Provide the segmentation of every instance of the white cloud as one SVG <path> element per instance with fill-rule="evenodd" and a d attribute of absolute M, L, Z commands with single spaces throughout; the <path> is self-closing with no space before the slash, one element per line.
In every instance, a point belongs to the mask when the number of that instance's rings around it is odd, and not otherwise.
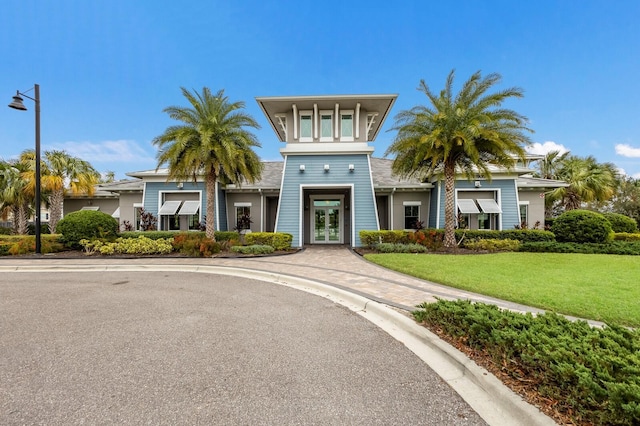
<path fill-rule="evenodd" d="M 90 162 L 136 162 L 153 161 L 154 157 L 147 151 L 134 141 L 128 140 L 116 140 L 114 141 L 90 142 L 82 142 L 70 141 L 46 147 L 48 149 L 64 150 L 71 155 Z"/>
<path fill-rule="evenodd" d="M 640 148 L 635 148 L 631 146 L 628 144 L 618 144 L 615 146 L 615 150 L 616 154 L 626 157 L 635 158 L 640 158 Z"/>
<path fill-rule="evenodd" d="M 545 155 L 552 151 L 558 151 L 562 154 L 570 151 L 564 145 L 551 141 L 547 141 L 543 143 L 534 143 L 530 146 L 526 148 L 526 151 L 531 154 L 541 155 Z"/>

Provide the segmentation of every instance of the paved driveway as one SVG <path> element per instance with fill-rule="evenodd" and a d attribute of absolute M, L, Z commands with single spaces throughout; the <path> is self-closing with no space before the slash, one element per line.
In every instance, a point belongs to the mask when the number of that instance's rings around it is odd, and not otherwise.
<path fill-rule="evenodd" d="M 0 424 L 431 424 L 435 425 L 484 424 L 481 418 L 418 357 L 373 324 L 334 302 L 283 286 L 236 277 L 179 272 L 4 272 L 0 277 Z"/>

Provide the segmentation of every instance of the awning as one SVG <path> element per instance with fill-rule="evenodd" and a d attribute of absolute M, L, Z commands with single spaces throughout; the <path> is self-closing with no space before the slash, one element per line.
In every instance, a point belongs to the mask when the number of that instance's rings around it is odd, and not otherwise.
<path fill-rule="evenodd" d="M 158 213 L 159 217 L 161 215 L 175 215 L 182 202 L 183 201 L 166 201 L 161 207 Z"/>
<path fill-rule="evenodd" d="M 178 214 L 181 215 L 193 215 L 197 213 L 200 207 L 200 201 L 186 200 L 183 204 Z"/>
<path fill-rule="evenodd" d="M 481 212 L 479 210 L 473 199 L 458 199 L 457 202 L 458 207 L 459 211 L 463 214 L 477 214 Z"/>
<path fill-rule="evenodd" d="M 477 201 L 480 206 L 480 207 L 484 213 L 502 213 L 502 212 L 499 205 L 497 204 L 495 200 L 491 199 L 477 199 Z"/>
<path fill-rule="evenodd" d="M 86 207 L 82 207 L 81 210 L 97 211 L 101 208 L 98 206 L 84 206 Z"/>
<path fill-rule="evenodd" d="M 111 216 L 115 218 L 120 218 L 120 207 L 118 207 Z"/>

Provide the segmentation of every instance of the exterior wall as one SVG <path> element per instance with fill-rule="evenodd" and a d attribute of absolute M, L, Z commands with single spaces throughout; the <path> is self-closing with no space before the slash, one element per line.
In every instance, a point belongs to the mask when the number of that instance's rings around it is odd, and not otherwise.
<path fill-rule="evenodd" d="M 424 222 L 424 226 L 426 227 L 428 223 L 430 208 L 430 190 L 421 190 L 423 191 L 400 192 L 396 191 L 393 195 L 392 210 L 393 208 L 393 221 L 391 229 L 398 230 L 405 229 L 405 203 L 420 203 L 419 210 L 419 220 Z"/>
<path fill-rule="evenodd" d="M 303 246 L 302 219 L 304 210 L 302 200 L 302 188 L 308 189 L 335 188 L 352 188 L 353 203 L 344 213 L 353 216 L 351 231 L 353 245 L 360 246 L 359 230 L 365 230 L 378 229 L 376 210 L 369 166 L 368 155 L 364 154 L 346 155 L 290 155 L 285 157 L 285 166 L 279 204 L 276 231 L 289 233 L 293 235 L 292 246 Z M 329 172 L 324 171 L 324 164 L 329 164 Z M 354 172 L 349 171 L 349 164 L 354 164 Z M 305 166 L 304 172 L 300 172 L 300 164 Z"/>
<path fill-rule="evenodd" d="M 262 198 L 260 194 L 256 193 L 233 193 L 227 192 L 226 197 L 226 212 L 228 212 L 226 220 L 227 229 L 232 230 L 236 228 L 237 224 L 237 220 L 236 203 L 250 203 L 252 224 L 251 222 L 251 232 L 259 232 L 263 229 L 262 218 Z"/>
<path fill-rule="evenodd" d="M 496 200 L 501 208 L 502 212 L 499 216 L 498 230 L 512 229 L 519 224 L 518 195 L 517 193 L 515 179 L 494 179 L 490 182 L 482 179 L 480 188 L 475 188 L 474 181 L 456 180 L 456 190 L 464 190 L 467 194 L 474 193 L 473 197 L 467 196 L 464 198 L 487 198 L 486 194 L 492 191 L 499 193 L 500 199 Z M 439 209 L 440 219 L 437 224 L 437 228 L 444 228 L 445 216 L 445 197 L 444 186 L 440 192 L 440 204 Z"/>
<path fill-rule="evenodd" d="M 83 198 L 81 199 L 65 199 L 63 210 L 65 215 L 80 210 L 84 207 L 99 207 L 99 211 L 110 215 L 114 213 L 119 206 L 119 202 L 118 198 Z"/>
<path fill-rule="evenodd" d="M 528 204 L 528 221 L 527 226 L 531 228 L 535 226 L 536 222 L 540 222 L 540 229 L 544 229 L 545 217 L 545 198 L 540 196 L 542 189 L 537 191 L 521 191 L 518 193 L 519 199 L 519 203 Z"/>
<path fill-rule="evenodd" d="M 201 194 L 201 208 L 199 209 L 200 221 L 204 219 L 206 212 L 206 192 L 204 188 L 204 183 L 200 182 L 195 184 L 192 182 L 186 182 L 182 183 L 180 188 L 175 182 L 146 182 L 145 186 L 143 203 L 145 211 L 151 212 L 158 220 L 158 228 L 161 229 L 161 218 L 157 215 L 163 201 L 162 197 L 164 197 L 164 201 L 171 200 L 191 200 L 195 199 L 193 193 Z"/>
<path fill-rule="evenodd" d="M 138 193 L 121 193 L 119 198 L 120 214 L 119 223 L 120 221 L 120 230 L 124 229 L 122 226 L 126 220 L 133 226 L 135 227 L 136 221 L 136 207 L 134 207 L 134 204 L 138 204 L 143 202 L 143 196 L 142 191 Z"/>
<path fill-rule="evenodd" d="M 439 200 L 445 199 L 440 197 L 443 187 L 441 182 L 436 182 L 435 186 L 431 190 L 430 195 L 430 205 L 428 221 L 428 228 L 438 228 L 438 216 L 437 216 L 439 209 Z"/>
<path fill-rule="evenodd" d="M 355 108 L 355 101 L 353 105 L 347 104 L 340 104 L 340 108 L 337 119 L 340 120 L 340 111 L 344 111 L 346 110 L 353 111 L 354 119 L 354 127 L 353 131 L 354 137 L 352 142 L 367 142 L 366 121 L 368 111 L 363 108 L 360 109 L 360 116 L 358 125 L 359 137 L 355 139 L 356 131 L 355 117 L 356 113 Z M 286 140 L 289 143 L 309 143 L 328 142 L 324 140 L 320 141 L 320 131 L 318 127 L 318 139 L 314 137 L 312 141 L 304 142 L 299 141 L 299 138 L 294 139 L 294 124 L 293 110 L 289 109 L 286 114 L 286 121 L 287 125 Z M 335 122 L 336 118 L 335 113 L 335 102 L 332 102 L 330 107 L 326 108 L 322 107 L 318 107 L 318 126 L 320 125 L 320 111 L 330 110 L 332 114 L 332 128 L 335 129 Z M 340 142 L 340 124 L 338 127 L 338 134 L 335 138 L 335 130 L 333 131 L 334 135 L 333 142 Z M 298 109 L 297 119 L 298 133 L 298 137 L 300 137 L 300 109 Z M 312 123 L 313 121 L 313 111 L 311 108 L 312 114 Z M 305 108 L 301 110 L 307 111 Z"/>

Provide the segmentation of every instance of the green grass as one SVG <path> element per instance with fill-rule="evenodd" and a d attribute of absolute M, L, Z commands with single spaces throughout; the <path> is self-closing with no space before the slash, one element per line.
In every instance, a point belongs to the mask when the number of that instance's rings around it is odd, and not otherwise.
<path fill-rule="evenodd" d="M 450 286 L 563 314 L 634 327 L 640 327 L 640 258 L 636 256 L 510 252 L 504 253 L 477 255 L 448 255 L 432 254 L 426 255 L 404 254 L 369 254 L 364 257 L 382 266 L 417 277 Z"/>

